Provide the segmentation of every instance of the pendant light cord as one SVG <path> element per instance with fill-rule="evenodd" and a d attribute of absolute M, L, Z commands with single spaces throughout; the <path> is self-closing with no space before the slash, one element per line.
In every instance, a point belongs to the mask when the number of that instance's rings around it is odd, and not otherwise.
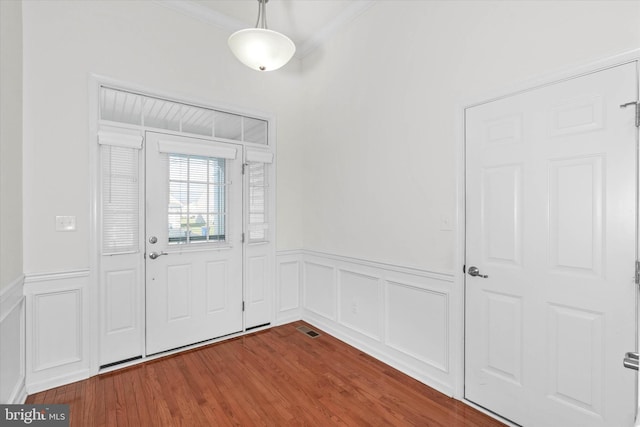
<path fill-rule="evenodd" d="M 259 4 L 259 9 L 257 21 L 255 26 L 256 28 L 267 29 L 266 7 L 266 4 L 268 0 L 258 0 Z"/>

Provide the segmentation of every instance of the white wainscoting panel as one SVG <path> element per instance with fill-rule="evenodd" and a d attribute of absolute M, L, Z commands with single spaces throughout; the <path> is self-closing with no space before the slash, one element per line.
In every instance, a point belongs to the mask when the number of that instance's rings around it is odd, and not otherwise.
<path fill-rule="evenodd" d="M 302 269 L 302 253 L 299 251 L 279 251 L 276 257 L 277 269 L 275 306 L 275 324 L 280 325 L 301 319 L 301 291 Z"/>
<path fill-rule="evenodd" d="M 306 255 L 303 267 L 303 291 L 304 309 L 322 317 L 329 319 L 333 321 L 337 321 L 336 312 L 338 294 L 336 290 L 336 268 L 323 262 L 323 260 L 308 261 Z"/>
<path fill-rule="evenodd" d="M 381 314 L 382 308 L 381 281 L 379 277 L 374 276 L 346 269 L 340 269 L 339 272 L 339 323 L 373 339 L 380 340 L 382 327 L 382 321 L 383 317 Z"/>
<path fill-rule="evenodd" d="M 27 396 L 25 385 L 25 335 L 24 314 L 23 277 L 19 277 L 2 290 L 0 294 L 0 404 L 23 404 Z"/>
<path fill-rule="evenodd" d="M 89 353 L 89 335 L 92 331 L 89 324 L 88 307 L 88 281 L 89 273 L 85 271 L 69 272 L 27 276 L 25 280 L 26 311 L 26 389 L 30 394 L 86 378 L 90 376 Z"/>
<path fill-rule="evenodd" d="M 33 341 L 34 348 L 39 350 L 33 353 L 33 371 L 40 371 L 82 361 L 81 337 L 82 333 L 81 313 L 82 309 L 82 289 L 70 289 L 53 292 L 32 295 L 33 313 L 32 319 L 34 328 Z"/>
<path fill-rule="evenodd" d="M 454 367 L 452 325 L 456 321 L 452 310 L 453 275 L 433 272 L 309 251 L 302 251 L 303 274 L 302 278 L 303 300 L 302 319 L 355 347 L 400 370 L 418 380 L 450 396 L 454 394 Z"/>
<path fill-rule="evenodd" d="M 393 348 L 441 370 L 446 374 L 449 370 L 449 300 L 448 293 L 427 289 L 423 287 L 410 284 L 387 281 L 386 307 L 387 305 L 386 344 Z"/>

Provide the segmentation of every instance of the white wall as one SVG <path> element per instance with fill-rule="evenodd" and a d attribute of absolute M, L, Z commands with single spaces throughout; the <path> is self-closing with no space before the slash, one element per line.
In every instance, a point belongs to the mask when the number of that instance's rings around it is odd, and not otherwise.
<path fill-rule="evenodd" d="M 24 310 L 23 284 L 22 199 L 22 7 L 20 2 L 12 2 L 0 1 L 0 195 L 0 403 L 22 403 L 26 396 L 24 386 L 25 371 Z"/>
<path fill-rule="evenodd" d="M 0 91 L 2 95 L 0 99 L 0 260 L 0 291 L 23 274 L 22 247 L 22 8 L 20 2 L 0 2 Z"/>
<path fill-rule="evenodd" d="M 297 122 L 290 115 L 297 95 L 299 62 L 295 60 L 279 73 L 260 73 L 247 69 L 232 56 L 226 45 L 227 32 L 148 1 L 63 1 L 47 2 L 26 0 L 24 4 L 24 82 L 25 204 L 24 217 L 25 271 L 29 274 L 79 270 L 89 267 L 89 116 L 88 78 L 91 72 L 180 96 L 217 104 L 225 104 L 273 113 L 277 115 L 279 177 L 282 186 L 278 188 L 278 243 L 283 248 L 301 246 L 300 215 L 295 204 L 300 164 L 295 126 Z M 55 215 L 76 215 L 77 232 L 55 232 Z"/>
<path fill-rule="evenodd" d="M 457 107 L 483 94 L 538 75 L 640 47 L 640 2 L 614 1 L 395 1 L 379 1 L 360 18 L 303 62 L 305 98 L 302 117 L 306 122 L 304 180 L 304 249 L 447 273 L 454 270 L 454 233 L 443 229 L 442 221 L 455 223 L 455 203 Z"/>

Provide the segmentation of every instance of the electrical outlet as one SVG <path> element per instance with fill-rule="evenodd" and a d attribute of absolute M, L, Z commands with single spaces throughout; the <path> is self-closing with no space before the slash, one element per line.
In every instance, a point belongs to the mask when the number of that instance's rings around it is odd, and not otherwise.
<path fill-rule="evenodd" d="M 55 221 L 56 231 L 60 231 L 64 232 L 69 231 L 76 231 L 76 216 L 56 216 Z"/>
<path fill-rule="evenodd" d="M 358 311 L 357 303 L 354 300 L 351 305 L 351 308 L 352 314 L 356 315 Z"/>

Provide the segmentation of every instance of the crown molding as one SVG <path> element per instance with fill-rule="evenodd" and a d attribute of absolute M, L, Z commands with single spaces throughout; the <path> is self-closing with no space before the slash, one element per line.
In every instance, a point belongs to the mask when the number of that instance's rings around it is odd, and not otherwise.
<path fill-rule="evenodd" d="M 349 2 L 350 4 L 342 13 L 326 24 L 323 28 L 310 38 L 302 42 L 296 53 L 297 57 L 302 58 L 306 56 L 326 42 L 329 39 L 340 29 L 356 19 L 375 4 L 375 0 L 356 0 Z"/>
<path fill-rule="evenodd" d="M 220 28 L 234 32 L 247 27 L 247 24 L 243 22 L 189 0 L 153 0 L 153 3 L 183 14 L 184 15 L 197 19 L 205 23 L 213 25 Z"/>
<path fill-rule="evenodd" d="M 302 59 L 323 44 L 341 28 L 347 25 L 375 4 L 375 0 L 355 0 L 349 2 L 349 6 L 340 14 L 330 21 L 319 31 L 310 38 L 306 40 L 298 41 L 295 58 Z M 205 23 L 227 30 L 231 33 L 247 27 L 247 24 L 243 22 L 211 9 L 190 0 L 153 0 L 154 3 L 182 14 L 199 20 Z"/>

